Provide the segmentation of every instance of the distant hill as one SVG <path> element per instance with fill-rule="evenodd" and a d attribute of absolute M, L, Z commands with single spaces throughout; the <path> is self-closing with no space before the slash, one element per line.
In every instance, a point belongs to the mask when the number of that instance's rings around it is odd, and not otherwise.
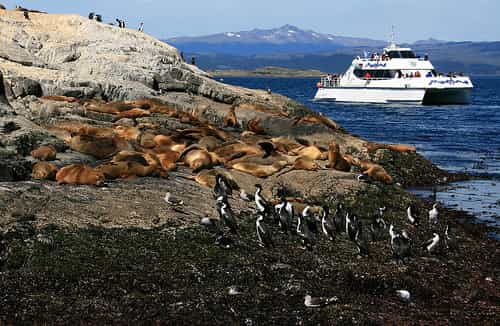
<path fill-rule="evenodd" d="M 256 29 L 249 31 L 229 32 L 197 37 L 176 37 L 165 41 L 184 52 L 186 58 L 195 56 L 198 64 L 202 69 L 209 70 L 234 69 L 239 70 L 254 70 L 262 67 L 271 66 L 293 69 L 311 69 L 330 72 L 344 72 L 352 60 L 353 56 L 361 55 L 365 52 L 380 51 L 386 46 L 388 42 L 365 38 L 347 37 L 321 33 L 310 30 L 303 30 L 293 25 L 286 25 L 273 29 Z M 452 42 L 430 38 L 405 45 L 411 46 L 419 55 L 428 54 L 438 70 L 443 72 L 454 71 L 459 71 L 471 74 L 500 75 L 500 42 Z"/>
<path fill-rule="evenodd" d="M 246 56 L 263 54 L 282 53 L 322 52 L 333 51 L 342 47 L 363 46 L 383 46 L 386 42 L 364 38 L 360 38 L 337 36 L 330 34 L 325 34 L 309 30 L 304 30 L 292 25 L 285 25 L 278 28 L 265 30 L 263 29 L 254 29 L 250 31 L 228 32 L 204 36 L 194 37 L 178 37 L 165 40 L 168 43 L 180 49 L 185 52 L 194 53 L 215 53 Z"/>

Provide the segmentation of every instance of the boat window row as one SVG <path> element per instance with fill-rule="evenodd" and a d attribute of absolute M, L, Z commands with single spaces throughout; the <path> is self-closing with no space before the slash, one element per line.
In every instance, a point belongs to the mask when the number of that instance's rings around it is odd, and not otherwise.
<path fill-rule="evenodd" d="M 355 69 L 353 72 L 355 76 L 362 79 L 365 78 L 369 78 L 388 79 L 397 78 L 402 75 L 401 71 L 399 70 L 383 70 L 379 69 L 375 70 L 374 69 L 370 70 L 366 69 Z"/>
<path fill-rule="evenodd" d="M 389 51 L 388 54 L 389 58 L 393 59 L 396 58 L 412 59 L 416 58 L 415 52 L 406 50 L 404 51 L 396 51 L 392 50 L 394 51 Z"/>

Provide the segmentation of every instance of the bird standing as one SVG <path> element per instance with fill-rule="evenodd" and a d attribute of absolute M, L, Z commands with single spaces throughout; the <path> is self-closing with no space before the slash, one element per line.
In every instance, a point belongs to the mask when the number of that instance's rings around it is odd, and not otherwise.
<path fill-rule="evenodd" d="M 429 212 L 429 224 L 437 224 L 438 222 L 439 213 L 437 207 L 438 204 L 434 202 L 433 207 Z"/>
<path fill-rule="evenodd" d="M 256 231 L 259 242 L 259 245 L 267 248 L 272 247 L 274 247 L 274 244 L 270 231 L 264 223 L 264 219 L 263 215 L 259 214 L 256 220 Z"/>

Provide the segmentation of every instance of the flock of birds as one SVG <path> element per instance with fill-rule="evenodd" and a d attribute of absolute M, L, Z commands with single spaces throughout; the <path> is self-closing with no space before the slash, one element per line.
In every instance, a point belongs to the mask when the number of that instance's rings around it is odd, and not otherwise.
<path fill-rule="evenodd" d="M 380 208 L 373 217 L 370 225 L 364 229 L 361 219 L 355 214 L 351 214 L 341 202 L 337 204 L 335 211 L 331 214 L 328 206 L 324 205 L 318 214 L 312 213 L 312 207 L 308 205 L 300 212 L 296 214 L 293 203 L 282 196 L 277 204 L 273 204 L 262 195 L 262 185 L 256 184 L 255 194 L 248 194 L 242 188 L 239 195 L 240 199 L 249 202 L 254 202 L 256 209 L 255 227 L 257 239 L 260 246 L 266 248 L 273 248 L 275 244 L 273 237 L 272 226 L 276 226 L 278 231 L 290 237 L 297 236 L 302 245 L 303 249 L 312 250 L 319 236 L 323 234 L 328 240 L 333 242 L 342 234 L 346 234 L 348 238 L 355 246 L 360 256 L 369 256 L 369 242 L 389 239 L 393 256 L 400 263 L 405 263 L 412 253 L 413 241 L 406 230 L 397 231 L 393 224 L 387 224 L 383 218 L 385 207 Z M 220 219 L 205 217 L 201 219 L 201 223 L 211 233 L 215 235 L 215 244 L 228 248 L 234 243 L 230 235 L 238 236 L 240 231 L 236 217 L 227 199 L 234 193 L 230 182 L 223 174 L 217 174 L 215 180 L 213 192 Z M 442 235 L 434 232 L 432 238 L 422 244 L 422 248 L 430 254 L 437 253 L 441 248 L 450 249 L 455 246 L 456 237 L 451 227 L 448 223 Z M 410 205 L 407 209 L 408 222 L 415 227 L 420 225 L 421 219 L 416 206 Z M 436 203 L 428 213 L 428 222 L 433 228 L 437 228 L 439 224 L 439 211 Z M 182 201 L 167 193 L 164 200 L 171 206 L 183 205 Z"/>

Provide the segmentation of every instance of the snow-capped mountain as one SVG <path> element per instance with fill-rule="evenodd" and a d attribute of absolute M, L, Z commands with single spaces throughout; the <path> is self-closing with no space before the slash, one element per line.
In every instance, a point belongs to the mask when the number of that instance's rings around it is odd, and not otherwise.
<path fill-rule="evenodd" d="M 281 27 L 272 29 L 255 29 L 248 31 L 228 32 L 196 37 L 177 37 L 166 40 L 166 42 L 175 46 L 185 52 L 196 53 L 220 53 L 242 55 L 247 55 L 277 53 L 310 52 L 332 51 L 342 47 L 356 47 L 361 46 L 376 47 L 385 45 L 387 42 L 370 39 L 338 36 L 316 32 L 311 30 L 304 30 L 292 25 L 285 25 Z"/>

